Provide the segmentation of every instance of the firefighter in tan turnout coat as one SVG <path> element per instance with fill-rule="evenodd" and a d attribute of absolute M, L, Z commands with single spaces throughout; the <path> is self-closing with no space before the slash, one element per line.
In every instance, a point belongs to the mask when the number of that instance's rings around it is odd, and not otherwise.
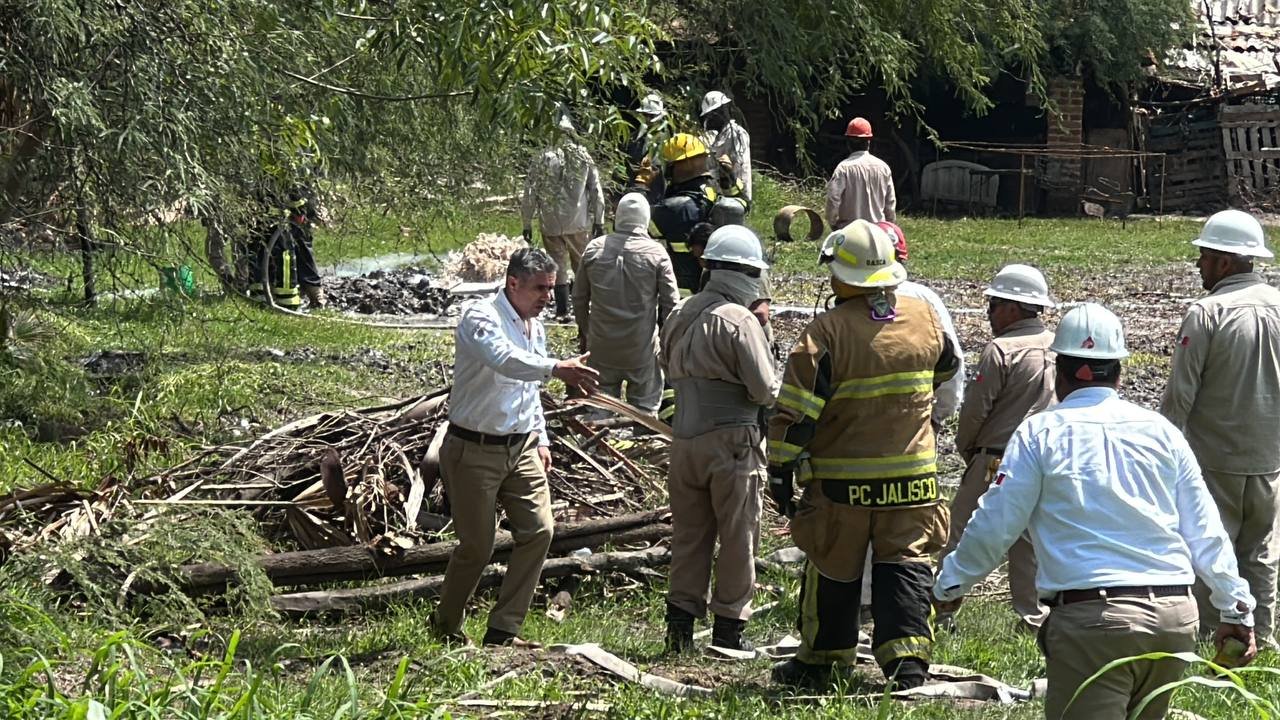
<path fill-rule="evenodd" d="M 935 387 L 956 373 L 958 352 L 944 334 L 939 317 L 926 301 L 893 292 L 907 278 L 886 232 L 869 222 L 857 220 L 827 237 L 819 261 L 829 265 L 838 305 L 809 324 L 790 354 L 769 432 L 768 453 L 771 495 L 791 521 L 792 538 L 807 557 L 799 598 L 801 646 L 795 658 L 774 667 L 775 682 L 818 686 L 828 681 L 833 664 L 852 665 L 856 657 L 861 576 L 873 572 L 873 649 L 877 662 L 900 689 L 924 684 L 933 641 L 929 589 L 932 584 L 932 555 L 942 548 L 948 533 L 948 511 L 938 492 L 934 432 L 930 421 Z M 797 507 L 793 502 L 793 480 L 805 488 Z M 868 544 L 872 548 L 873 567 L 864 567 Z"/>

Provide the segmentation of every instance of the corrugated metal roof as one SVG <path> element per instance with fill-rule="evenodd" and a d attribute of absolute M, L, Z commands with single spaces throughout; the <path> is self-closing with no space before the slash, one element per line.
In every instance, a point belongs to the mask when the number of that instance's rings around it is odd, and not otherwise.
<path fill-rule="evenodd" d="M 1197 48 L 1177 52 L 1169 64 L 1173 75 L 1208 86 L 1213 81 L 1215 47 L 1225 83 L 1228 88 L 1249 84 L 1260 78 L 1266 81 L 1268 87 L 1280 86 L 1280 5 L 1268 4 L 1267 0 L 1212 0 L 1208 6 L 1212 23 L 1206 22 L 1205 3 L 1193 1 L 1197 17 Z"/>
<path fill-rule="evenodd" d="M 1264 0 L 1211 0 L 1210 5 L 1210 18 L 1216 21 L 1234 21 L 1247 20 L 1256 25 L 1275 26 L 1280 25 L 1280 4 L 1269 4 Z M 1192 0 L 1197 12 L 1197 16 L 1203 21 L 1205 17 L 1204 8 L 1204 3 Z"/>

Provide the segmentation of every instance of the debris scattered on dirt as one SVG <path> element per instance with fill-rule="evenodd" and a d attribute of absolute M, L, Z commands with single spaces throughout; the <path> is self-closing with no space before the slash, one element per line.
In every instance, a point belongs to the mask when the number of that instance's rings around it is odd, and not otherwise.
<path fill-rule="evenodd" d="M 32 270 L 24 269 L 14 269 L 12 270 L 0 270 L 0 292 L 6 292 L 29 291 L 35 289 L 54 287 L 57 283 L 54 279 Z"/>
<path fill-rule="evenodd" d="M 362 314 L 408 315 L 413 314 L 442 315 L 453 305 L 454 297 L 434 280 L 426 268 L 409 267 L 389 270 L 377 270 L 359 277 L 324 277 L 322 281 L 330 308 Z"/>
<path fill-rule="evenodd" d="M 146 354 L 138 351 L 110 350 L 102 350 L 93 353 L 81 361 L 86 373 L 91 377 L 98 379 L 111 379 L 139 373 L 146 366 Z"/>

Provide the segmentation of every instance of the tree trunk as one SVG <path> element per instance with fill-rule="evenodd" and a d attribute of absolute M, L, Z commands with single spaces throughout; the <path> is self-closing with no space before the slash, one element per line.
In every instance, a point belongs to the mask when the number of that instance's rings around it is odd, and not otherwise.
<path fill-rule="evenodd" d="M 273 596 L 270 601 L 274 610 L 293 616 L 297 616 L 319 613 L 341 613 L 381 607 L 406 600 L 432 598 L 438 595 L 444 581 L 443 574 L 379 586 L 296 593 Z M 643 551 L 598 553 L 582 557 L 551 558 L 544 562 L 541 574 L 541 580 L 574 575 L 614 571 L 628 572 L 665 565 L 670 562 L 670 551 L 665 548 L 651 548 Z M 486 567 L 477 587 L 486 588 L 500 585 L 506 573 L 506 566 L 493 564 Z"/>
<path fill-rule="evenodd" d="M 282 586 L 314 584 L 337 581 L 363 581 L 383 577 L 442 572 L 457 545 L 455 541 L 416 546 L 391 557 L 364 546 L 329 548 L 264 555 L 258 562 L 274 585 Z M 595 548 L 608 544 L 626 544 L 653 541 L 670 535 L 667 512 L 662 510 L 567 524 L 557 527 L 549 553 L 561 554 L 584 548 Z M 182 588 L 191 594 L 222 591 L 235 577 L 235 568 L 214 563 L 202 563 L 178 567 Z M 506 559 L 514 543 L 509 533 L 499 532 L 495 541 L 493 559 Z M 132 589 L 138 594 L 155 594 L 164 590 L 163 586 L 139 583 Z"/>
<path fill-rule="evenodd" d="M 84 300 L 87 305 L 94 305 L 96 301 L 96 285 L 93 254 L 94 248 L 90 218 L 83 196 L 77 202 L 75 226 L 80 245 L 82 265 L 82 277 L 84 289 Z"/>

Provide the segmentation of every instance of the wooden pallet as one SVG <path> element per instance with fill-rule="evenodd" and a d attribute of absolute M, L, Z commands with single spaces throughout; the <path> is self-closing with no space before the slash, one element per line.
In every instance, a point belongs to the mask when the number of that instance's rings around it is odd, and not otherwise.
<path fill-rule="evenodd" d="M 1227 189 L 1232 204 L 1247 205 L 1274 199 L 1280 192 L 1280 106 L 1255 104 L 1225 105 L 1220 108 L 1219 117 L 1227 176 Z"/>
<path fill-rule="evenodd" d="M 1146 150 L 1166 153 L 1165 159 L 1153 158 L 1147 164 L 1147 185 L 1152 195 L 1152 207 L 1158 211 L 1171 212 L 1205 208 L 1220 205 L 1225 197 L 1226 171 L 1223 160 L 1221 128 L 1216 118 L 1196 118 L 1185 112 L 1158 116 L 1147 129 Z"/>

